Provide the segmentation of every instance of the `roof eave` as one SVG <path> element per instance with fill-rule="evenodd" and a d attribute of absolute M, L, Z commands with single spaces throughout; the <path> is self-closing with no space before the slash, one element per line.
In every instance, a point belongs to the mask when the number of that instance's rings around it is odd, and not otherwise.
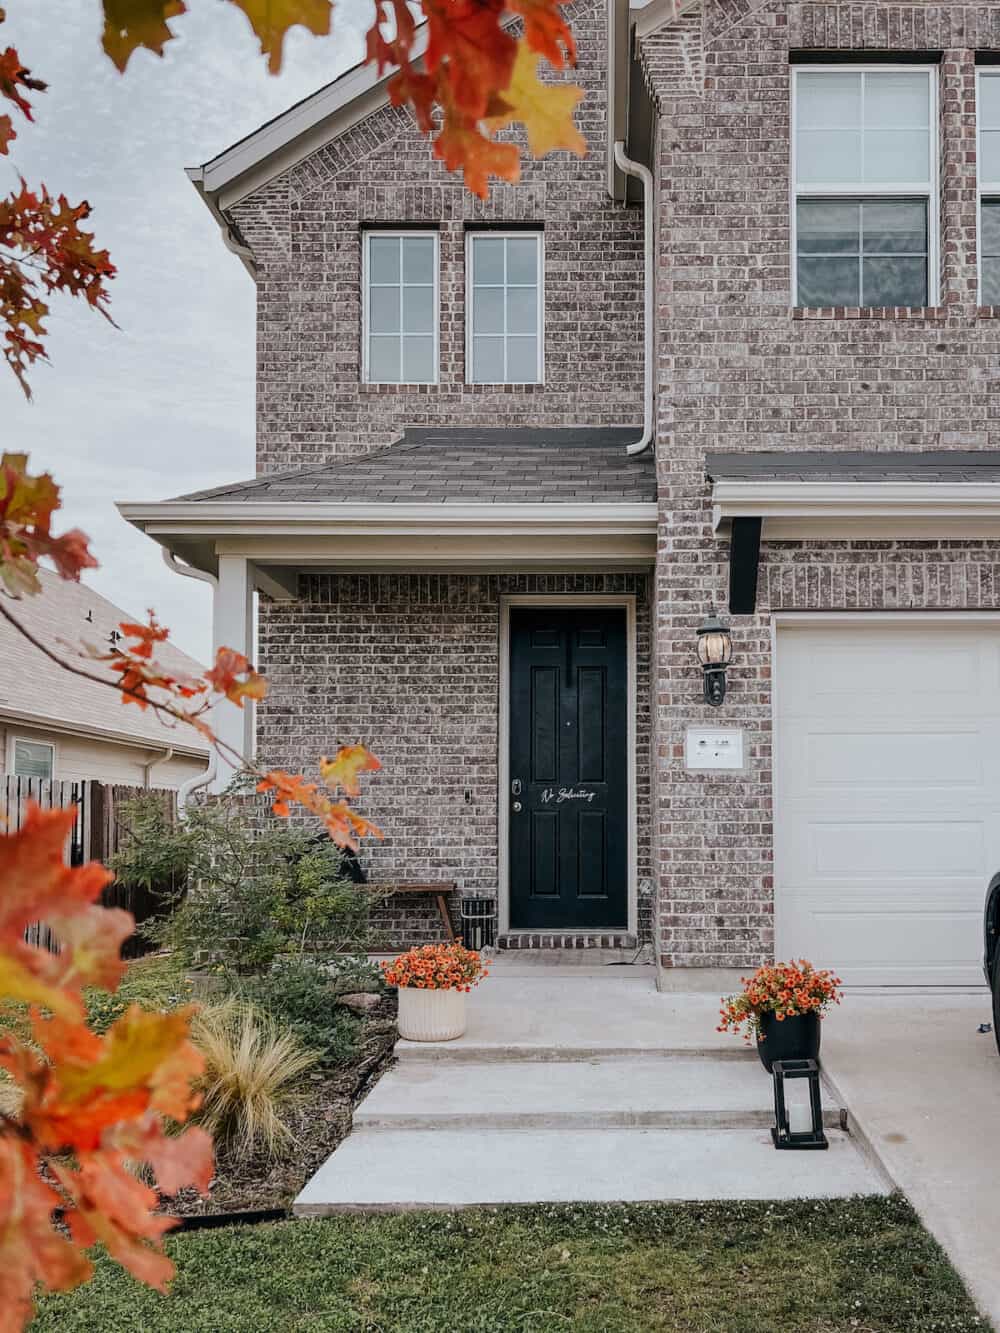
<path fill-rule="evenodd" d="M 126 731 L 94 725 L 56 716 L 10 708 L 0 705 L 0 721 L 11 722 L 28 727 L 76 736 L 89 737 L 113 744 L 132 746 L 138 749 L 165 752 L 170 750 L 182 757 L 208 761 L 208 748 L 179 742 L 166 731 L 162 739 L 137 734 Z"/>

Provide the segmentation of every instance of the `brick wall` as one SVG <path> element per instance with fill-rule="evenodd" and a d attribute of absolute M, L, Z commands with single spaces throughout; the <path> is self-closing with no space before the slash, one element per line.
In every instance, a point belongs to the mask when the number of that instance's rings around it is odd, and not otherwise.
<path fill-rule="evenodd" d="M 497 834 L 500 596 L 515 593 L 631 593 L 637 600 L 637 745 L 640 881 L 649 878 L 650 630 L 647 579 L 639 574 L 429 575 L 302 575 L 299 602 L 261 604 L 259 658 L 271 684 L 268 698 L 259 707 L 258 744 L 265 761 L 298 771 L 341 743 L 362 739 L 380 758 L 384 770 L 366 779 L 364 809 L 385 830 L 385 842 L 366 845 L 365 860 L 372 878 L 454 880 L 462 893 L 495 897 L 497 889 Z M 434 906 L 401 898 L 380 915 L 394 947 L 441 937 Z"/>
<path fill-rule="evenodd" d="M 576 77 L 587 92 L 576 119 L 591 148 L 586 160 L 560 151 L 539 162 L 524 158 L 522 180 L 516 187 L 493 183 L 489 204 L 482 204 L 436 161 L 404 111 L 385 107 L 232 210 L 258 261 L 257 454 L 259 473 L 311 465 L 389 443 L 408 425 L 631 425 L 642 416 L 642 211 L 613 205 L 605 190 L 606 67 L 605 8 L 601 0 L 578 0 L 567 7 L 580 53 Z M 497 221 L 542 222 L 545 232 L 545 385 L 469 386 L 465 380 L 465 224 Z M 440 384 L 414 387 L 366 386 L 361 383 L 361 227 L 375 223 L 420 223 L 440 229 Z"/>
<path fill-rule="evenodd" d="M 710 449 L 917 449 L 1000 446 L 1000 329 L 994 311 L 976 305 L 974 49 L 1000 46 L 1000 6 L 707 2 L 679 31 L 665 29 L 642 42 L 643 62 L 661 113 L 658 141 L 658 481 L 662 519 L 655 587 L 656 754 L 654 831 L 659 890 L 658 947 L 664 965 L 749 966 L 771 955 L 773 934 L 770 609 L 997 607 L 998 547 L 993 543 L 782 543 L 763 547 L 758 615 L 733 618 L 735 657 L 727 703 L 715 721 L 745 727 L 749 762 L 747 775 L 687 774 L 681 757 L 684 726 L 703 719 L 694 629 L 709 607 L 727 603 L 728 552 L 713 535 L 703 455 Z M 941 157 L 941 299 L 936 310 L 792 311 L 790 284 L 789 141 L 790 49 L 941 51 L 939 102 Z"/>

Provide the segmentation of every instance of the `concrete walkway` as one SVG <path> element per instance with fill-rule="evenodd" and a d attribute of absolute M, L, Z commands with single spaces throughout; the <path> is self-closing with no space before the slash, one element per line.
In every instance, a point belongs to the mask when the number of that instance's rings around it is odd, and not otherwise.
<path fill-rule="evenodd" d="M 755 1056 L 735 1038 L 717 1033 L 718 995 L 657 993 L 652 967 L 542 968 L 505 957 L 470 999 L 468 1033 L 447 1044 L 397 1043 L 397 1063 L 356 1111 L 354 1131 L 306 1186 L 294 1204 L 298 1215 L 315 1215 L 342 1211 L 540 1202 L 819 1197 L 885 1192 L 886 1180 L 839 1125 L 837 1106 L 829 1104 L 829 1152 L 776 1153 L 770 1141 L 771 1085 Z"/>
<path fill-rule="evenodd" d="M 992 1034 L 979 1034 L 978 1025 L 992 1020 L 989 992 L 985 989 L 976 993 L 851 992 L 824 1024 L 823 1059 L 825 1072 L 896 1186 L 905 1193 L 948 1254 L 982 1310 L 1000 1331 L 1000 1062 Z"/>

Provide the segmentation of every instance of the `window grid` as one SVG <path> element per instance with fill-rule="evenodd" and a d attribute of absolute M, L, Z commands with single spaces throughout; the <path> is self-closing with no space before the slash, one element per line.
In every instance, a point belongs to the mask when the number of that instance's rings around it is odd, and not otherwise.
<path fill-rule="evenodd" d="M 833 249 L 827 250 L 811 249 L 798 251 L 798 260 L 827 259 L 838 260 L 857 259 L 858 301 L 849 303 L 863 308 L 868 304 L 865 286 L 865 261 L 884 259 L 918 259 L 923 261 L 925 288 L 927 280 L 928 249 L 910 250 L 881 248 L 866 250 L 865 223 L 866 206 L 879 205 L 884 201 L 862 198 L 844 199 L 830 202 L 858 203 L 858 223 L 857 250 L 850 251 Z M 798 202 L 813 202 L 806 195 Z M 902 203 L 911 201 L 904 199 L 898 199 Z M 870 304 L 879 305 L 883 303 L 876 301 Z M 921 199 L 912 202 L 925 202 Z"/>
<path fill-rule="evenodd" d="M 931 262 L 938 250 L 937 188 L 938 154 L 936 69 L 907 65 L 849 66 L 840 64 L 833 66 L 810 65 L 792 69 L 792 139 L 791 274 L 793 305 L 800 305 L 798 275 L 799 253 L 797 227 L 797 207 L 799 202 L 811 199 L 869 202 L 917 196 L 927 201 L 927 241 L 924 300 L 919 304 L 934 305 L 938 299 L 936 265 Z M 866 105 L 865 100 L 869 77 L 885 73 L 916 73 L 919 69 L 928 79 L 928 180 L 916 182 L 865 182 Z M 843 73 L 852 71 L 860 75 L 860 117 L 858 126 L 826 125 L 825 129 L 845 128 L 850 133 L 859 132 L 860 150 L 857 184 L 853 185 L 843 182 L 799 182 L 799 153 L 801 129 L 798 125 L 798 82 L 800 74 Z M 921 257 L 895 254 L 891 257 Z"/>
<path fill-rule="evenodd" d="M 543 291 L 544 281 L 542 232 L 501 232 L 469 232 L 467 247 L 467 265 L 469 272 L 467 303 L 467 380 L 471 383 L 541 383 L 543 378 Z M 507 292 L 512 290 L 536 292 L 534 334 L 509 331 Z M 503 272 L 501 282 L 483 282 L 476 279 L 476 241 L 503 241 Z M 500 291 L 502 317 L 500 333 L 477 333 L 475 326 L 475 299 L 476 291 Z M 509 244 L 511 240 L 532 240 L 535 248 L 535 279 L 533 283 L 510 281 L 509 276 Z M 503 377 L 500 381 L 490 377 L 480 378 L 476 373 L 476 338 L 500 338 L 502 346 Z M 535 374 L 533 379 L 510 378 L 510 344 L 518 339 L 525 341 L 533 337 L 535 341 Z"/>
<path fill-rule="evenodd" d="M 993 109 L 987 104 L 995 100 L 987 95 L 987 89 L 1000 94 L 1000 72 L 981 69 L 977 73 L 977 158 L 978 198 L 977 237 L 979 302 L 985 305 L 1000 305 L 1000 160 L 996 169 L 990 169 L 986 158 L 994 155 L 986 153 L 987 135 L 1000 139 L 1000 95 L 996 97 L 996 105 Z M 997 219 L 996 226 L 987 229 L 986 215 Z M 995 231 L 995 239 L 988 236 L 987 231 Z"/>
<path fill-rule="evenodd" d="M 363 355 L 362 376 L 365 383 L 437 383 L 439 372 L 439 263 L 438 236 L 436 232 L 409 230 L 397 233 L 374 230 L 363 233 Z M 430 239 L 433 247 L 431 282 L 406 281 L 405 242 L 414 239 Z M 399 291 L 399 329 L 394 332 L 381 332 L 372 329 L 372 292 Z M 396 241 L 398 257 L 398 281 L 376 282 L 372 275 L 371 248 L 374 242 Z M 429 290 L 431 294 L 431 328 L 426 330 L 406 330 L 405 325 L 405 295 L 408 290 Z M 431 373 L 426 379 L 406 376 L 406 339 L 423 339 L 432 338 Z M 395 338 L 398 351 L 399 375 L 397 379 L 387 379 L 374 373 L 372 363 L 372 348 L 375 340 L 386 342 Z"/>

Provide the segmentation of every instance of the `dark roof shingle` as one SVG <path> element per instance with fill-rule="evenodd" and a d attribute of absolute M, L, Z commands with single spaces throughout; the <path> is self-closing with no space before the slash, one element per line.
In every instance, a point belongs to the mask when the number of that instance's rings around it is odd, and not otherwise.
<path fill-rule="evenodd" d="M 1000 451 L 987 450 L 869 451 L 846 450 L 842 451 L 751 451 L 735 453 L 707 453 L 704 461 L 708 480 L 754 481 L 773 480 L 886 482 L 901 481 L 954 483 L 1000 481 Z"/>
<path fill-rule="evenodd" d="M 642 433 L 638 427 L 567 427 L 502 429 L 426 428 L 407 430 L 400 441 L 368 455 L 179 496 L 178 500 L 220 500 L 237 502 L 442 503 L 624 503 L 653 502 L 656 498 L 655 467 L 652 451 L 630 458 L 625 447 Z"/>

